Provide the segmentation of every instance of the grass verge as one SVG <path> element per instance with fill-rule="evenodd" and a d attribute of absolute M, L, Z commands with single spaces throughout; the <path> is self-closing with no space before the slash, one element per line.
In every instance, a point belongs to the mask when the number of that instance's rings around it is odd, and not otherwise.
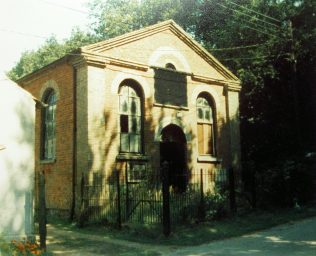
<path fill-rule="evenodd" d="M 254 211 L 242 214 L 237 214 L 221 220 L 203 222 L 199 223 L 194 223 L 178 226 L 172 226 L 172 234 L 167 238 L 162 235 L 162 229 L 161 225 L 124 225 L 121 230 L 109 226 L 95 225 L 91 225 L 81 229 L 75 226 L 63 223 L 62 224 L 57 222 L 52 224 L 58 225 L 62 228 L 69 228 L 74 231 L 82 233 L 104 236 L 111 238 L 155 245 L 169 245 L 184 246 L 197 245 L 217 240 L 239 236 L 257 231 L 262 230 L 278 225 L 296 221 L 309 217 L 316 216 L 316 207 L 303 207 L 300 209 L 282 209 L 270 211 Z"/>

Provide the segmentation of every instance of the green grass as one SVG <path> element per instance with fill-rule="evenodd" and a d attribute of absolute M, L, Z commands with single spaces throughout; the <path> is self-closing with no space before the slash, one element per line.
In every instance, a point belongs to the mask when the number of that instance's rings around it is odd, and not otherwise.
<path fill-rule="evenodd" d="M 213 241 L 242 235 L 269 228 L 277 225 L 295 221 L 314 216 L 316 216 L 316 208 L 304 207 L 299 210 L 291 209 L 286 209 L 270 211 L 255 211 L 242 214 L 237 214 L 222 220 L 199 223 L 195 223 L 179 226 L 172 226 L 172 234 L 167 238 L 162 235 L 162 229 L 161 225 L 124 225 L 121 230 L 116 229 L 108 226 L 95 225 L 91 225 L 81 229 L 75 226 L 71 226 L 68 224 L 58 224 L 65 228 L 69 228 L 77 232 L 105 236 L 112 238 L 155 245 L 174 245 L 179 246 L 188 245 L 196 245 Z"/>

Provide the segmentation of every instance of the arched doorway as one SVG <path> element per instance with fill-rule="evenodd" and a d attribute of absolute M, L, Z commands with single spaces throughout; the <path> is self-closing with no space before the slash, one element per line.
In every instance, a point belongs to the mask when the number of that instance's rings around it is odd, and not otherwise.
<path fill-rule="evenodd" d="M 186 140 L 185 135 L 180 127 L 173 124 L 171 124 L 162 129 L 161 134 L 160 153 L 160 157 L 161 163 L 167 161 L 169 168 L 169 183 L 175 191 L 184 192 L 186 189 L 187 183 L 186 146 Z"/>

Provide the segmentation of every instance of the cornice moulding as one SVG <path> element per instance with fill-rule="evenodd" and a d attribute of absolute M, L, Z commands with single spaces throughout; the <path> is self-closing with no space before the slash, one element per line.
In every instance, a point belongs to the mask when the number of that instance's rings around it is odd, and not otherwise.
<path fill-rule="evenodd" d="M 241 87 L 240 83 L 226 83 L 225 85 L 225 89 L 226 91 L 239 92 L 241 91 Z"/>

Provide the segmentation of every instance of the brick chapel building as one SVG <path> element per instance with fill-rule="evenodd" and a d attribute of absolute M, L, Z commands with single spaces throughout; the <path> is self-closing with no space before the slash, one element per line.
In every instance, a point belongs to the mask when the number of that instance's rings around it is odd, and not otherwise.
<path fill-rule="evenodd" d="M 18 81 L 22 87 L 46 104 L 45 108 L 36 111 L 35 172 L 44 172 L 46 179 L 46 189 L 47 209 L 65 214 L 78 213 L 82 196 L 82 185 L 83 177 L 87 177 L 88 182 L 92 182 L 95 174 L 101 174 L 105 177 L 111 177 L 114 169 L 127 170 L 131 176 L 140 176 L 145 172 L 158 172 L 162 161 L 170 162 L 175 173 L 188 172 L 201 168 L 211 170 L 217 168 L 234 168 L 238 174 L 240 170 L 240 152 L 239 119 L 238 115 L 240 82 L 235 76 L 173 21 L 170 20 L 108 40 L 82 47 L 76 51 L 24 77 Z"/>

